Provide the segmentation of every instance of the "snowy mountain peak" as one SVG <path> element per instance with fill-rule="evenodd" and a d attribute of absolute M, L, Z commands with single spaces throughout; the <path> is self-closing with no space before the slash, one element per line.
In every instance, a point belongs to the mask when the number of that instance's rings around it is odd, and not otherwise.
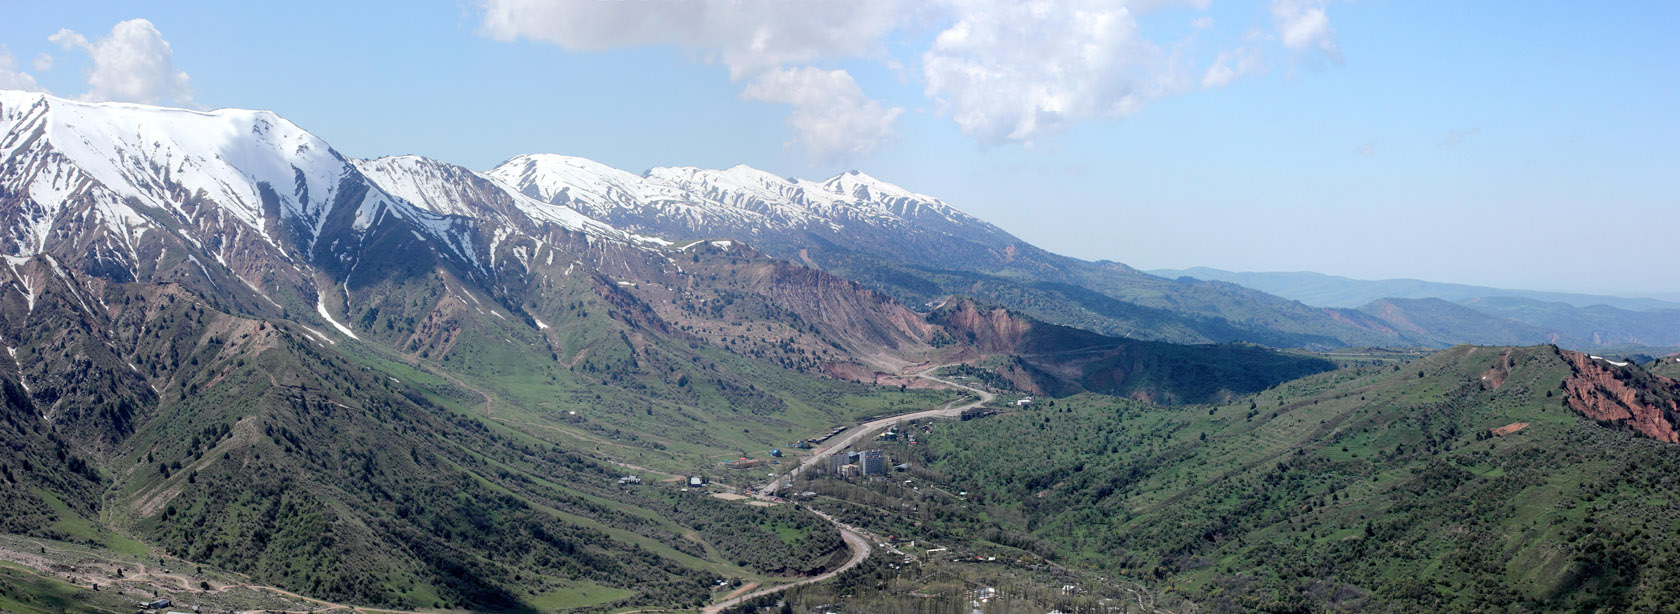
<path fill-rule="evenodd" d="M 912 198 L 924 201 L 944 204 L 941 200 L 934 197 L 915 193 L 890 183 L 880 180 L 860 171 L 850 170 L 822 182 L 823 187 L 832 192 L 863 201 L 874 201 L 890 198 Z"/>
<path fill-rule="evenodd" d="M 857 171 L 846 172 L 821 182 L 785 177 L 742 164 L 721 170 L 692 167 L 655 167 L 638 177 L 585 159 L 552 155 L 519 156 L 486 173 L 541 201 L 570 205 L 592 217 L 622 228 L 676 238 L 697 236 L 736 237 L 762 244 L 799 241 L 810 232 L 844 244 L 865 240 L 874 244 L 916 230 L 944 235 L 970 237 L 995 246 L 1015 240 L 1004 232 L 933 197 L 915 193 Z"/>
<path fill-rule="evenodd" d="M 504 218 L 522 215 L 537 223 L 551 223 L 565 229 L 601 237 L 629 241 L 638 239 L 607 224 L 593 219 L 562 203 L 545 202 L 523 193 L 495 177 L 451 164 L 414 155 L 405 155 L 368 160 L 353 160 L 355 167 L 386 191 L 426 210 L 441 214 L 478 218 Z M 605 169 L 609 168 L 580 158 L 523 156 L 519 163 L 553 169 L 581 169 L 593 165 Z"/>
<path fill-rule="evenodd" d="M 198 111 L 122 103 L 86 103 L 37 93 L 5 92 L 0 97 L 0 162 L 23 171 L 5 174 L 7 190 L 28 195 L 41 210 L 30 215 L 38 223 L 50 225 L 66 204 L 85 196 L 114 232 L 132 238 L 152 223 L 128 205 L 129 199 L 186 220 L 201 216 L 207 206 L 255 231 L 267 242 L 274 243 L 275 221 L 294 221 L 313 236 L 319 232 L 345 178 L 353 172 L 347 162 L 325 142 L 273 112 L 233 109 Z M 19 245 L 10 252 L 41 251 L 46 238 L 37 236 L 33 246 Z M 272 199 L 273 212 L 266 209 L 265 196 Z"/>

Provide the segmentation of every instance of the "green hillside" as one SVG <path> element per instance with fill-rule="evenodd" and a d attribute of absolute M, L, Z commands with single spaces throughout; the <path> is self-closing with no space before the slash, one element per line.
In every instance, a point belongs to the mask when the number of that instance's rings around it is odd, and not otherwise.
<path fill-rule="evenodd" d="M 864 490 L 810 484 L 840 498 L 821 503 L 847 519 L 900 538 L 1045 557 L 1114 578 L 1133 578 L 1213 611 L 1652 611 L 1664 609 L 1680 585 L 1677 479 L 1670 468 L 1680 461 L 1680 447 L 1596 424 L 1565 407 L 1557 391 L 1573 370 L 1551 347 L 1509 349 L 1457 347 L 1402 366 L 1343 370 L 1305 378 L 1226 405 L 1165 408 L 1085 394 L 990 418 L 939 426 L 917 446 L 900 446 L 891 453 L 913 462 L 920 489 L 879 482 Z M 890 513 L 882 503 L 918 509 L 911 515 Z"/>
<path fill-rule="evenodd" d="M 1680 356 L 1669 356 L 1654 361 L 1648 365 L 1648 369 L 1651 373 L 1664 376 L 1673 379 L 1680 379 Z"/>
<path fill-rule="evenodd" d="M 436 298 L 448 277 L 406 284 L 400 299 L 434 323 L 435 335 L 405 348 L 358 342 L 296 324 L 226 313 L 174 285 L 93 284 L 72 276 L 55 276 L 25 304 L 7 291 L 7 339 L 19 358 L 16 371 L 0 374 L 7 446 L 0 450 L 0 492 L 6 494 L 4 530 L 119 553 L 167 557 L 319 598 L 396 608 L 551 609 L 628 603 L 685 607 L 709 602 L 718 578 L 765 581 L 814 573 L 844 551 L 837 533 L 817 517 L 785 507 L 748 507 L 662 481 L 667 473 L 747 479 L 723 474 L 721 460 L 779 447 L 864 415 L 938 405 L 952 394 L 871 386 L 812 376 L 660 329 L 635 315 L 636 300 L 584 277 L 577 289 L 544 294 L 575 309 L 542 314 L 553 326 L 545 329 L 480 310 Z M 644 476 L 641 486 L 621 486 L 620 476 Z M 83 442 L 67 443 L 61 432 L 90 434 Z"/>

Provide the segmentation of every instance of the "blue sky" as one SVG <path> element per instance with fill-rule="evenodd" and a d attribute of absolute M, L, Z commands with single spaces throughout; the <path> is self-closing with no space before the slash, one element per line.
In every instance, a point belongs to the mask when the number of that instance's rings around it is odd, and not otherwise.
<path fill-rule="evenodd" d="M 519 153 L 550 152 L 584 156 L 637 173 L 652 166 L 759 167 L 779 174 L 821 178 L 851 167 L 946 200 L 1044 248 L 1088 259 L 1110 259 L 1145 268 L 1203 265 L 1238 270 L 1310 270 L 1363 278 L 1410 277 L 1511 287 L 1668 296 L 1680 296 L 1680 269 L 1670 246 L 1680 224 L 1680 44 L 1678 3 L 1481 2 L 1288 0 L 852 1 L 707 0 L 682 3 L 486 2 L 56 3 L 12 10 L 0 28 L 0 86 L 33 86 L 63 96 L 273 109 L 356 157 L 416 153 L 482 169 Z"/>

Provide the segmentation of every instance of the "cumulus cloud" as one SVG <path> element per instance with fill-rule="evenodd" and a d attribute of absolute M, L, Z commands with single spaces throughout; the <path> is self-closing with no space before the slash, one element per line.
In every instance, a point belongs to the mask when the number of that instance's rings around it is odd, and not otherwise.
<path fill-rule="evenodd" d="M 893 124 L 904 109 L 897 107 L 889 107 L 867 97 L 850 74 L 843 70 L 827 70 L 805 67 L 792 69 L 778 69 L 763 73 L 753 80 L 741 95 L 744 99 L 793 105 L 796 109 L 786 118 L 796 135 L 793 142 L 803 146 L 810 158 L 819 163 L 837 162 L 856 156 L 867 154 L 892 141 L 896 136 Z"/>
<path fill-rule="evenodd" d="M 647 45 L 669 45 L 703 53 L 727 66 L 735 79 L 784 65 L 837 57 L 884 56 L 883 38 L 916 11 L 903 0 L 816 0 L 793 2 L 782 0 L 693 0 L 682 2 L 596 2 L 555 2 L 548 0 L 484 0 L 481 32 L 502 42 L 523 39 L 552 43 L 571 50 L 592 51 Z"/>
<path fill-rule="evenodd" d="M 14 59 L 5 45 L 0 45 L 0 89 L 6 89 L 32 91 L 44 91 L 29 73 L 19 71 L 14 68 Z"/>
<path fill-rule="evenodd" d="M 1273 0 L 1270 8 L 1278 33 L 1284 46 L 1295 51 L 1317 51 L 1338 64 L 1342 61 L 1342 52 L 1325 10 L 1325 6 L 1329 0 Z"/>
<path fill-rule="evenodd" d="M 46 71 L 51 69 L 54 64 L 54 58 L 50 54 L 44 53 L 40 53 L 32 60 L 32 67 L 37 71 Z"/>
<path fill-rule="evenodd" d="M 1060 3 L 989 0 L 961 3 L 955 22 L 939 33 L 922 57 L 926 94 L 969 135 L 987 144 L 1008 141 L 1032 142 L 1086 120 L 1127 116 L 1141 109 L 1146 102 L 1172 88 L 1171 56 L 1141 35 L 1135 14 L 1129 3 L 1122 0 L 1072 0 Z"/>
<path fill-rule="evenodd" d="M 1203 76 L 1201 85 L 1205 88 L 1222 88 L 1239 77 L 1264 71 L 1264 64 L 1257 50 L 1251 47 L 1241 47 L 1234 50 L 1221 53 Z"/>
<path fill-rule="evenodd" d="M 728 68 L 732 79 L 749 83 L 741 95 L 745 99 L 793 105 L 787 120 L 795 139 L 815 161 L 831 162 L 870 152 L 896 138 L 893 123 L 903 110 L 869 99 L 848 72 L 785 67 L 833 58 L 871 57 L 890 63 L 883 40 L 917 10 L 902 0 L 813 0 L 805 3 L 776 0 L 694 0 L 686 2 L 551 2 L 544 0 L 484 0 L 481 32 L 495 40 L 510 41 L 524 39 L 555 44 L 569 50 L 596 51 L 625 47 L 667 45 L 697 53 Z"/>
<path fill-rule="evenodd" d="M 622 1 L 477 0 L 482 11 L 480 34 L 501 41 L 531 40 L 581 52 L 643 46 L 667 46 L 727 66 L 731 79 L 746 84 L 743 99 L 793 105 L 787 121 L 798 143 L 820 160 L 868 152 L 892 140 L 900 108 L 870 98 L 849 73 L 825 69 L 824 63 L 861 59 L 878 62 L 903 80 L 917 80 L 939 112 L 981 143 L 1038 142 L 1084 121 L 1124 117 L 1139 111 L 1150 101 L 1196 87 L 1219 88 L 1247 74 L 1266 72 L 1262 55 L 1267 45 L 1321 51 L 1339 60 L 1341 54 L 1323 7 L 1332 0 L 1267 0 L 1278 35 L 1251 34 L 1234 50 L 1223 53 L 1207 68 L 1191 68 L 1198 34 L 1214 29 L 1213 19 L 1204 15 L 1189 19 L 1190 33 L 1180 40 L 1163 39 L 1155 29 L 1140 28 L 1140 17 L 1172 5 L 1204 10 L 1210 0 L 692 0 L 683 2 Z"/>
<path fill-rule="evenodd" d="M 176 69 L 173 62 L 172 49 L 152 23 L 144 19 L 133 19 L 116 24 L 109 35 L 94 41 L 75 31 L 63 29 L 49 37 L 50 41 L 66 49 L 79 49 L 88 53 L 93 64 L 87 75 L 89 91 L 82 96 L 84 100 L 192 104 L 193 91 L 187 74 Z"/>

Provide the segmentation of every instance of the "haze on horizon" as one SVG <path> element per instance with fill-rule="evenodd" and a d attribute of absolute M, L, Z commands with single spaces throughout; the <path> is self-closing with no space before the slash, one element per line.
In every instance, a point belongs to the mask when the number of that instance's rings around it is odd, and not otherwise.
<path fill-rule="evenodd" d="M 637 173 L 654 166 L 753 166 L 784 175 L 820 178 L 851 168 L 945 200 L 1044 248 L 1082 258 L 1115 260 L 1143 269 L 1207 266 L 1237 271 L 1311 271 L 1363 279 L 1408 278 L 1526 289 L 1680 298 L 1680 271 L 1666 250 L 1680 221 L 1680 129 L 1671 101 L 1680 99 L 1679 44 L 1671 33 L 1680 5 L 1654 3 L 1613 8 L 1557 1 L 1511 5 L 1263 0 L 977 2 L 704 0 L 674 4 L 486 0 L 481 2 L 135 6 L 112 2 L 64 2 L 16 11 L 0 27 L 0 88 L 43 90 L 67 97 L 185 106 L 271 108 L 357 158 L 414 153 L 483 169 L 522 152 L 579 155 Z"/>

